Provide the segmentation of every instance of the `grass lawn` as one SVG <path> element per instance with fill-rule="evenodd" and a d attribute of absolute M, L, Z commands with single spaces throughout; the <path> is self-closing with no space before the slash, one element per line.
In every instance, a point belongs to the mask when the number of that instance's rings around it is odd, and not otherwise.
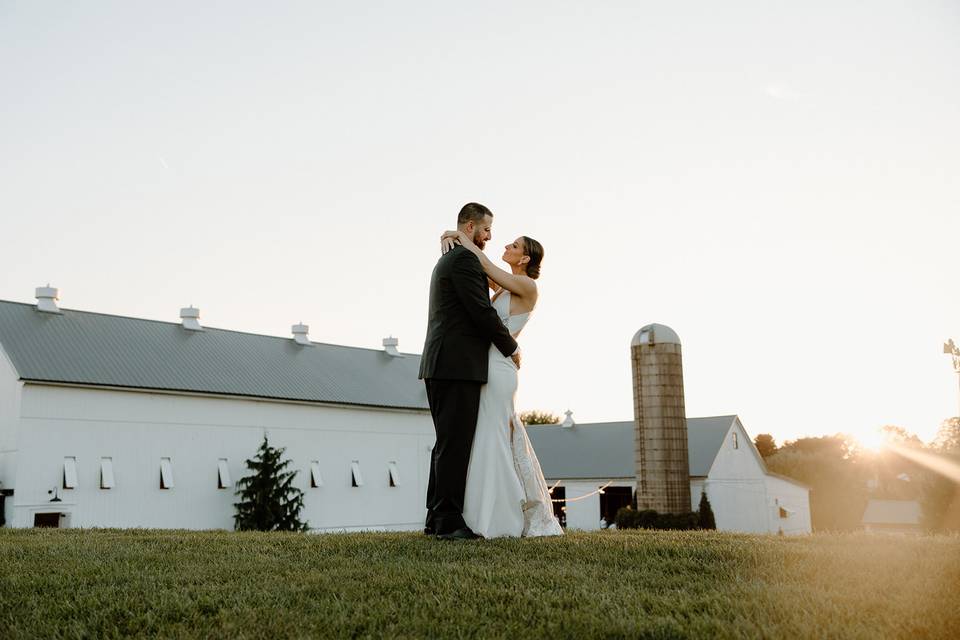
<path fill-rule="evenodd" d="M 612 531 L 574 534 L 552 539 L 438 542 L 410 532 L 319 535 L 216 532 L 87 530 L 0 530 L 0 638 L 148 636 L 266 638 L 301 637 L 499 637 L 510 638 L 619 637 L 642 638 L 714 637 L 819 638 L 960 638 L 960 537 L 889 538 L 860 535 L 824 535 L 790 538 L 699 532 Z"/>

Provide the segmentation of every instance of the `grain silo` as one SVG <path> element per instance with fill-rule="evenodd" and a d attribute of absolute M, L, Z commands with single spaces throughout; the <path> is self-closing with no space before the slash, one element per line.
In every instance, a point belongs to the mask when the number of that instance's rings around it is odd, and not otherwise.
<path fill-rule="evenodd" d="M 653 509 L 662 513 L 681 513 L 691 511 L 687 432 L 684 398 L 681 346 L 678 335 L 668 326 L 652 324 L 644 327 L 634 335 L 631 345 L 635 414 L 635 450 L 638 509 Z"/>

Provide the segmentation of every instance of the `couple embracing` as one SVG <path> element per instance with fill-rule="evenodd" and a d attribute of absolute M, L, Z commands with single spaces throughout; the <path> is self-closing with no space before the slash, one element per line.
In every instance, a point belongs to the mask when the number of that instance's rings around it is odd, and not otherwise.
<path fill-rule="evenodd" d="M 521 354 L 516 340 L 535 306 L 538 294 L 536 284 L 544 251 L 540 243 L 524 235 L 506 246 L 502 258 L 509 270 L 500 269 L 481 252 L 491 236 L 493 214 L 482 204 L 469 203 L 459 212 L 456 231 L 445 232 L 441 238 L 442 254 L 431 277 L 427 334 L 419 374 L 424 381 L 436 433 L 427 492 L 425 532 L 447 540 L 504 537 L 562 535 L 562 529 L 553 514 L 550 496 L 539 464 L 524 427 L 514 410 Z"/>

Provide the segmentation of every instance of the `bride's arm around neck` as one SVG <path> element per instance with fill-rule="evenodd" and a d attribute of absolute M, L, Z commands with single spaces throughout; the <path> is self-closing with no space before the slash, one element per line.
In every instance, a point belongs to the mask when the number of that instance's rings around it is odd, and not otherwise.
<path fill-rule="evenodd" d="M 513 296 L 529 300 L 532 308 L 536 301 L 538 293 L 536 282 L 526 274 L 515 274 L 507 271 L 497 266 L 462 232 L 447 232 L 441 237 L 441 241 L 449 237 L 456 238 L 462 246 L 476 255 L 489 279 L 500 287 L 509 290 Z"/>

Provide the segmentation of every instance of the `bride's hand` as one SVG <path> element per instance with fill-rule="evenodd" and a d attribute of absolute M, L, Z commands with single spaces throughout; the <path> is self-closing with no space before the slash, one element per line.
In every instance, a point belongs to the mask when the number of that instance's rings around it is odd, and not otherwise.
<path fill-rule="evenodd" d="M 444 254 L 451 250 L 456 244 L 460 244 L 470 249 L 474 245 L 464 233 L 458 230 L 448 230 L 443 233 L 441 237 L 441 248 L 442 254 Z"/>

